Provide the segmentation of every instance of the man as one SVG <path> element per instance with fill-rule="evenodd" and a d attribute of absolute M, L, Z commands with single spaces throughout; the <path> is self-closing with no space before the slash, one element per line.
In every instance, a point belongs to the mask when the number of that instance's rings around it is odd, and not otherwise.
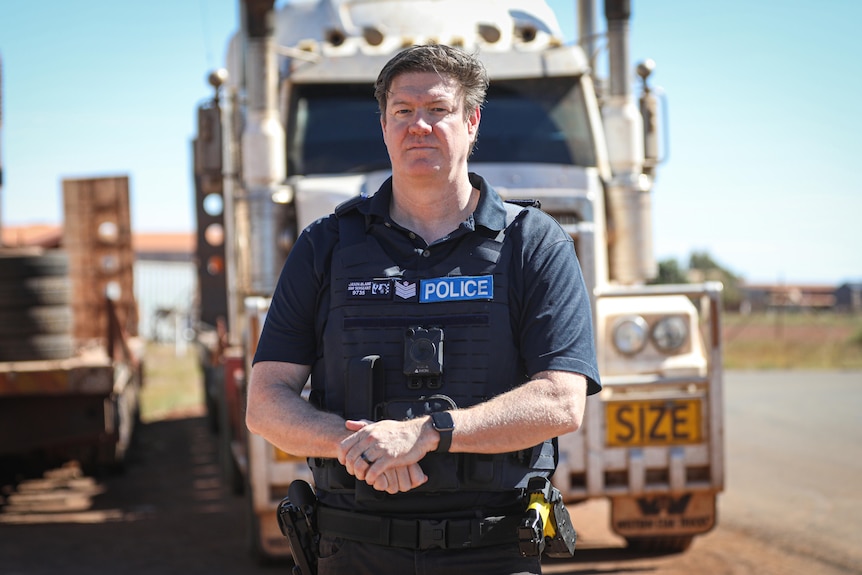
<path fill-rule="evenodd" d="M 580 428 L 587 394 L 599 391 L 588 298 L 571 239 L 554 220 L 539 210 L 506 204 L 482 178 L 468 172 L 467 161 L 476 141 L 488 79 L 478 59 L 452 47 L 431 45 L 411 47 L 395 56 L 382 70 L 376 84 L 383 136 L 392 163 L 392 176 L 373 197 L 351 200 L 303 232 L 284 266 L 257 350 L 248 393 L 247 426 L 287 452 L 309 457 L 319 501 L 319 574 L 442 573 L 541 573 L 539 557 L 521 557 L 516 526 L 526 511 L 524 490 L 530 477 L 549 477 L 556 464 L 556 437 Z M 299 395 L 310 374 L 312 390 L 308 403 Z"/>

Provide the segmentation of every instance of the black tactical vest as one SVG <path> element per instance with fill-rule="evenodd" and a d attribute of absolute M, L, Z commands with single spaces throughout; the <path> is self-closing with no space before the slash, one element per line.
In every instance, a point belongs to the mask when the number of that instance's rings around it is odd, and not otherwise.
<path fill-rule="evenodd" d="M 312 367 L 312 400 L 323 409 L 351 419 L 406 419 L 442 409 L 469 407 L 518 386 L 527 380 L 511 329 L 508 300 L 508 268 L 510 243 L 505 242 L 505 230 L 488 238 L 473 232 L 460 237 L 456 255 L 419 275 L 414 270 L 401 270 L 365 230 L 365 216 L 356 209 L 357 199 L 337 208 L 340 240 L 333 253 L 330 278 L 331 304 L 323 335 L 323 358 Z M 419 462 L 430 481 L 409 493 L 390 496 L 353 479 L 335 459 L 310 459 L 317 489 L 342 494 L 354 491 L 357 500 L 416 497 L 428 492 L 481 491 L 510 491 L 524 487 L 532 475 L 549 476 L 557 464 L 556 441 L 549 440 L 531 449 L 496 455 L 452 453 L 448 454 L 429 453 Z M 524 208 L 507 203 L 507 228 Z"/>

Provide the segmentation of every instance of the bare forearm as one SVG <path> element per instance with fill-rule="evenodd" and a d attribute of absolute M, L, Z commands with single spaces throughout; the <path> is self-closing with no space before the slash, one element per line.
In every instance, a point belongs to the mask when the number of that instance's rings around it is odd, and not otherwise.
<path fill-rule="evenodd" d="M 304 457 L 336 457 L 339 443 L 351 433 L 345 427 L 345 420 L 338 415 L 320 411 L 301 397 L 300 391 L 307 375 L 301 372 L 295 374 L 289 370 L 283 370 L 283 366 L 273 366 L 263 363 L 255 365 L 249 385 L 246 418 L 246 423 L 249 430 L 266 438 L 270 443 L 291 454 Z"/>
<path fill-rule="evenodd" d="M 475 406 L 453 412 L 455 427 L 450 451 L 477 453 L 502 453 L 532 447 L 549 438 L 575 431 L 579 428 L 582 421 L 585 403 L 586 383 L 583 376 L 558 372 L 544 372 L 532 380 L 510 391 Z"/>

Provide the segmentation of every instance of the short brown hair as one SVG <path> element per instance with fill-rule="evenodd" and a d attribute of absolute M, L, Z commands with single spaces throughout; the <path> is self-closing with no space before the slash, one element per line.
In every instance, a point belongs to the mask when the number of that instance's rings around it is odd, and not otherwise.
<path fill-rule="evenodd" d="M 385 114 L 390 87 L 394 79 L 401 74 L 415 72 L 432 72 L 455 79 L 463 90 L 463 103 L 465 116 L 469 115 L 476 107 L 480 107 L 484 104 L 489 82 L 486 70 L 477 57 L 459 49 L 440 44 L 431 44 L 427 45 L 415 45 L 396 54 L 382 69 L 375 84 L 375 94 L 381 114 Z"/>

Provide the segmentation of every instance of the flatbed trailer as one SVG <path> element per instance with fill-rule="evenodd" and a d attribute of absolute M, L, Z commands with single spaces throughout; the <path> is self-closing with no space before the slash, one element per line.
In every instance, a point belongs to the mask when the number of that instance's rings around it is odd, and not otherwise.
<path fill-rule="evenodd" d="M 85 467 L 99 469 L 122 466 L 132 438 L 139 414 L 139 396 L 143 381 L 144 342 L 137 337 L 137 308 L 133 291 L 133 255 L 130 224 L 128 180 L 126 176 L 63 180 L 64 219 L 63 234 L 57 245 L 0 247 L 0 435 L 0 456 L 44 457 L 51 461 L 76 459 Z"/>

